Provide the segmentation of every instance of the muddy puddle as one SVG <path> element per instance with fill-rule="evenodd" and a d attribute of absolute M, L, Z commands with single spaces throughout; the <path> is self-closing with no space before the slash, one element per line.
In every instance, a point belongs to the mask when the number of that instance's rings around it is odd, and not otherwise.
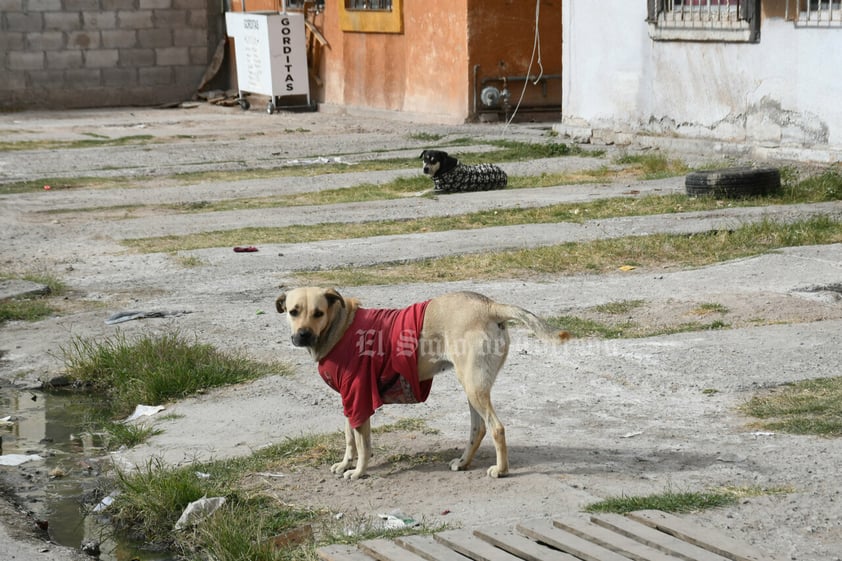
<path fill-rule="evenodd" d="M 87 432 L 86 421 L 96 402 L 91 397 L 70 393 L 58 393 L 6 388 L 0 388 L 0 436 L 2 440 L 0 464 L 21 464 L 15 465 L 0 465 L 0 478 L 5 491 L 13 496 L 15 501 L 30 513 L 40 527 L 45 528 L 54 543 L 77 549 L 97 544 L 102 561 L 170 561 L 172 557 L 163 553 L 145 551 L 133 544 L 115 539 L 106 523 L 105 512 L 94 512 L 102 497 L 110 491 L 105 477 L 110 467 L 108 456 L 98 439 Z"/>

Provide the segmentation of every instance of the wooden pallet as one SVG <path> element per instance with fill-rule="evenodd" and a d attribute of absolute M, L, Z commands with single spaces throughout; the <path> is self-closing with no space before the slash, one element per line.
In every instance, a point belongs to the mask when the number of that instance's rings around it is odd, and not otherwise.
<path fill-rule="evenodd" d="M 673 515 L 658 511 L 637 511 L 624 516 L 608 514 L 562 517 L 551 520 L 532 520 L 519 523 L 513 528 L 496 527 L 479 529 L 472 532 L 464 530 L 445 531 L 434 535 L 401 537 L 394 540 L 378 539 L 361 542 L 357 546 L 339 545 L 323 547 L 316 551 L 323 561 L 604 561 L 776 561 L 770 557 L 715 530 L 706 529 Z"/>

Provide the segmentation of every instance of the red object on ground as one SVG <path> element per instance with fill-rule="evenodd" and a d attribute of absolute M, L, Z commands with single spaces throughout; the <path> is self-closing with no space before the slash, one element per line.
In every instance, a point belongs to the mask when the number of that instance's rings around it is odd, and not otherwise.
<path fill-rule="evenodd" d="M 233 251 L 238 253 L 245 252 L 256 252 L 259 250 L 254 246 L 246 246 L 244 247 L 238 246 L 233 248 Z"/>

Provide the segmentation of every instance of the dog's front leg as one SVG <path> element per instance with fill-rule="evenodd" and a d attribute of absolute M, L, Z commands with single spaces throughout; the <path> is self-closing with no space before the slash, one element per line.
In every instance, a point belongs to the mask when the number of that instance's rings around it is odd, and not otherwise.
<path fill-rule="evenodd" d="M 344 478 L 354 480 L 358 479 L 364 475 L 367 469 L 369 460 L 371 456 L 371 428 L 370 419 L 356 429 L 351 427 L 350 422 L 346 420 L 345 434 L 346 444 L 346 450 L 342 462 L 335 464 L 331 467 L 331 471 L 337 475 L 341 474 Z M 347 470 L 355 454 L 357 458 L 357 463 L 354 470 Z"/>
<path fill-rule="evenodd" d="M 331 472 L 337 475 L 341 475 L 345 473 L 351 463 L 357 452 L 354 431 L 348 419 L 346 419 L 345 430 L 345 452 L 342 461 L 331 466 Z"/>

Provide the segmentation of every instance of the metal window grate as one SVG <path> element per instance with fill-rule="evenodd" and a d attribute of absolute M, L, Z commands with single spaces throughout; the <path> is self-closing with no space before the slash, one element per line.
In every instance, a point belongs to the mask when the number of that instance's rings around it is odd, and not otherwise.
<path fill-rule="evenodd" d="M 799 26 L 819 27 L 824 26 L 842 26 L 842 5 L 839 0 L 787 0 L 786 7 L 785 19 L 789 21 L 793 21 Z"/>
<path fill-rule="evenodd" d="M 739 0 L 666 0 L 663 15 L 665 21 L 670 23 L 699 24 L 711 25 L 731 23 L 735 23 L 742 20 Z"/>

